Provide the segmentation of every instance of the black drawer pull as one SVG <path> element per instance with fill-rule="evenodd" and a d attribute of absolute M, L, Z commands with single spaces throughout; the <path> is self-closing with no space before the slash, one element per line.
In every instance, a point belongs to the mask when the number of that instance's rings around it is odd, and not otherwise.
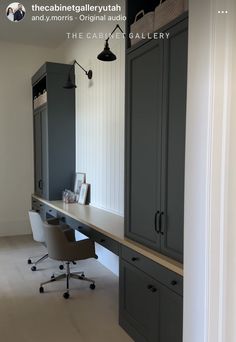
<path fill-rule="evenodd" d="M 140 259 L 136 257 L 132 257 L 131 261 L 132 260 L 134 262 L 138 261 Z"/>
<path fill-rule="evenodd" d="M 107 241 L 105 239 L 101 239 L 100 242 L 103 243 Z"/>
<path fill-rule="evenodd" d="M 147 289 L 154 293 L 155 292 L 157 292 L 157 290 L 153 285 L 149 285 L 148 284 Z"/>
<path fill-rule="evenodd" d="M 173 286 L 175 286 L 179 283 L 175 280 L 174 280 L 170 282 L 172 283 L 170 284 Z"/>

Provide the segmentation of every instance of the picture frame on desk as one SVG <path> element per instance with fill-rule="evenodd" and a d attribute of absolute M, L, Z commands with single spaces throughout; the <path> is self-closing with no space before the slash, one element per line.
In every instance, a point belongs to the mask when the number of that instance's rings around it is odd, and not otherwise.
<path fill-rule="evenodd" d="M 81 185 L 81 187 L 79 197 L 78 203 L 84 205 L 86 204 L 87 196 L 88 194 L 89 184 L 85 183 Z"/>
<path fill-rule="evenodd" d="M 78 195 L 80 194 L 82 183 L 83 185 L 86 181 L 86 174 L 84 173 L 76 173 L 75 178 L 74 189 L 74 193 L 78 194 Z"/>

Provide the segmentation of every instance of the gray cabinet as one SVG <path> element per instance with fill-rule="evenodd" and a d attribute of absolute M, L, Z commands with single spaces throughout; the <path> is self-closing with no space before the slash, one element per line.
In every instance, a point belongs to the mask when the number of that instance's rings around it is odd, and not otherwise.
<path fill-rule="evenodd" d="M 48 158 L 47 149 L 48 143 L 47 136 L 48 138 L 47 121 L 47 111 L 46 107 L 44 107 L 34 113 L 34 119 L 33 117 L 34 125 L 34 149 L 35 171 L 35 193 L 46 199 L 48 192 Z"/>
<path fill-rule="evenodd" d="M 67 79 L 69 70 L 73 73 L 70 65 L 51 63 L 45 63 L 32 78 L 33 98 L 47 89 L 47 102 L 33 110 L 34 134 L 34 160 L 35 182 L 35 193 L 45 199 L 50 200 L 62 199 L 62 191 L 66 188 L 71 188 L 73 184 L 73 179 L 75 171 L 75 90 L 65 90 L 63 87 Z"/>
<path fill-rule="evenodd" d="M 179 261 L 183 260 L 184 171 L 185 149 L 186 94 L 187 72 L 187 43 L 188 21 L 183 19 L 168 30 L 170 38 L 164 41 L 153 40 L 127 53 L 126 106 L 126 173 L 125 226 L 126 236 L 161 252 Z"/>
<path fill-rule="evenodd" d="M 182 342 L 183 306 L 183 299 L 181 295 L 170 289 L 171 284 L 177 283 L 176 276 L 173 272 L 164 270 L 168 274 L 163 277 L 163 274 L 159 274 L 157 267 L 155 274 L 149 275 L 147 266 L 146 273 L 136 265 L 134 265 L 122 258 L 120 262 L 120 304 L 119 317 L 120 325 L 128 332 L 135 342 Z M 169 287 L 165 286 L 169 281 L 168 276 L 172 276 L 172 280 Z M 146 263 L 151 262 L 146 259 Z M 142 256 L 139 256 L 141 261 Z"/>

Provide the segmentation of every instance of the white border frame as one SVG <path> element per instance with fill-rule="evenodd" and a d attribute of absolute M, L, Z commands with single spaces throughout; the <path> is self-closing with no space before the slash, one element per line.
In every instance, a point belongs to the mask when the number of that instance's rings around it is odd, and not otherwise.
<path fill-rule="evenodd" d="M 82 185 L 86 183 L 86 174 L 84 173 L 78 172 L 75 174 L 74 189 L 74 193 L 78 194 L 79 195 L 81 190 L 81 186 L 78 192 L 77 190 L 79 189 L 77 189 L 78 181 L 80 180 L 82 182 L 81 185 L 82 187 Z"/>
<path fill-rule="evenodd" d="M 89 184 L 85 183 L 83 183 L 81 187 L 80 192 L 78 203 L 84 205 L 86 204 L 87 196 L 88 194 Z M 84 193 L 83 191 L 84 188 Z"/>

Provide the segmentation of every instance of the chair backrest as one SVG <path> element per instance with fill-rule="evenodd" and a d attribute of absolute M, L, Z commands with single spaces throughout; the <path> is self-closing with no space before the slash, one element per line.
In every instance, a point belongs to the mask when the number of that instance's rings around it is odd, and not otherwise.
<path fill-rule="evenodd" d="M 33 235 L 33 239 L 38 242 L 45 243 L 45 236 L 44 231 L 43 222 L 39 214 L 40 213 L 38 213 L 34 211 L 29 211 L 29 218 Z"/>
<path fill-rule="evenodd" d="M 68 255 L 70 254 L 70 247 L 69 242 L 64 232 L 64 230 L 69 228 L 69 226 L 65 225 L 56 224 L 45 222 L 43 224 L 44 228 L 45 240 L 47 246 L 49 257 L 56 260 L 66 260 Z"/>

